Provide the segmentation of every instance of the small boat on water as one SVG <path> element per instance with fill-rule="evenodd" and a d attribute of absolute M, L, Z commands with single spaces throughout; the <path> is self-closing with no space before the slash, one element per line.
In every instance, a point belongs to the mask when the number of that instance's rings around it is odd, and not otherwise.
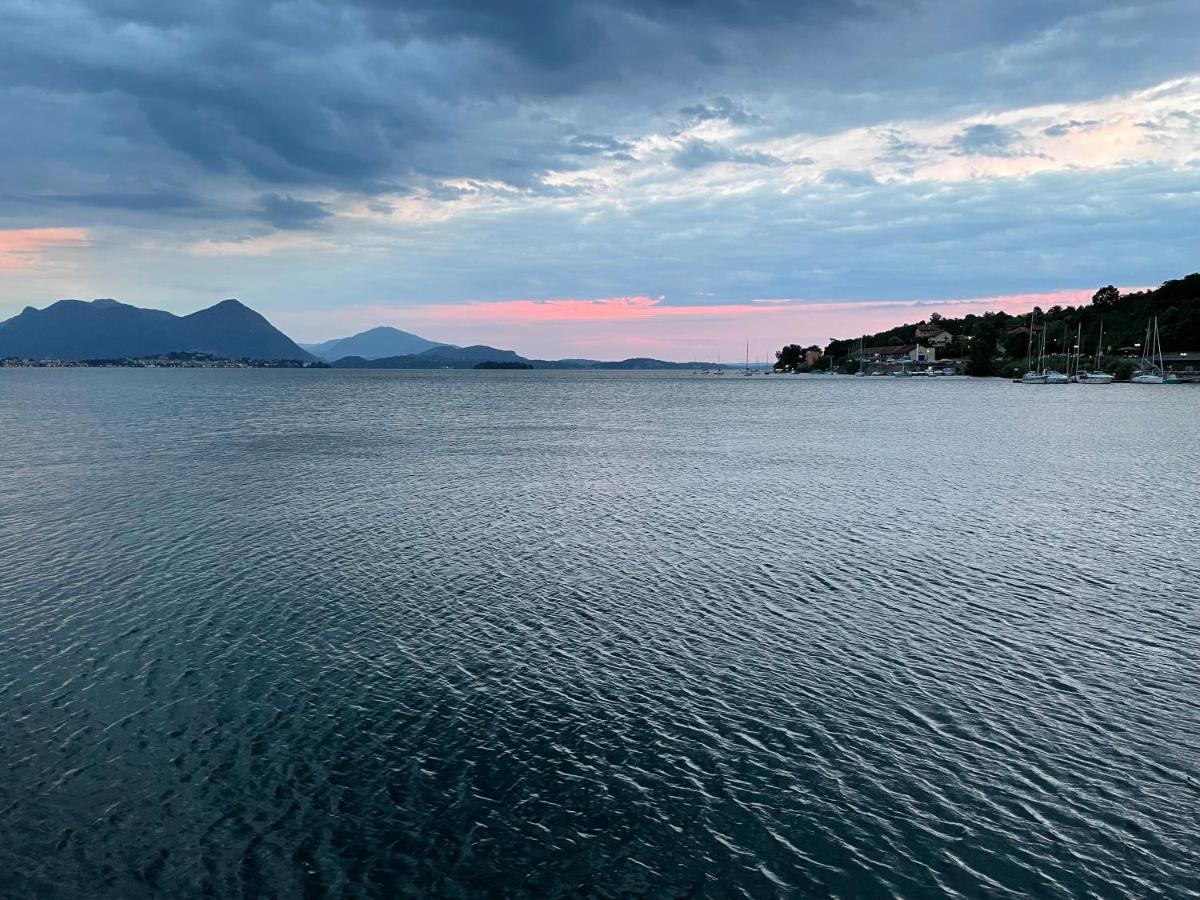
<path fill-rule="evenodd" d="M 1028 329 L 1029 333 L 1027 344 L 1027 364 L 1029 367 L 1026 373 L 1018 379 L 1013 379 L 1014 383 L 1027 384 L 1047 384 L 1045 373 L 1039 373 L 1034 366 L 1034 362 L 1032 355 L 1034 332 L 1034 312 L 1031 312 Z"/>
<path fill-rule="evenodd" d="M 1058 385 L 1071 383 L 1071 379 L 1068 374 L 1065 374 L 1047 366 L 1043 366 L 1042 373 L 1045 379 L 1044 384 L 1051 384 Z M 1046 362 L 1050 361 L 1046 358 L 1046 351 L 1047 327 L 1044 326 L 1043 330 L 1041 351 L 1040 355 Z M 1067 340 L 1066 333 L 1066 324 L 1064 321 L 1064 344 Z M 1068 373 L 1070 370 L 1069 359 L 1067 365 Z"/>
<path fill-rule="evenodd" d="M 1130 379 L 1133 384 L 1162 384 L 1166 383 L 1157 317 L 1153 317 L 1152 324 L 1148 323 L 1146 338 L 1143 348 L 1143 355 L 1139 371 Z"/>
<path fill-rule="evenodd" d="M 1079 384 L 1111 384 L 1114 380 L 1114 375 L 1102 371 L 1100 367 L 1103 348 L 1103 323 L 1102 320 L 1098 340 L 1097 349 L 1093 366 L 1093 370 L 1089 372 L 1079 369 L 1079 362 L 1077 356 L 1077 369 L 1074 381 Z"/>

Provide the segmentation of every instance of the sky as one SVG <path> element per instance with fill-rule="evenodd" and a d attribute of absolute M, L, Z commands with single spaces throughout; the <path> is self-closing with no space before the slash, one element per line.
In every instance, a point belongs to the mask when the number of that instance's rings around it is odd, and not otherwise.
<path fill-rule="evenodd" d="M 695 0 L 407 0 L 0 0 L 0 319 L 63 298 L 104 297 L 184 313 L 236 296 L 300 341 L 320 341 L 385 323 L 453 344 L 488 343 L 534 357 L 741 359 L 748 340 L 753 358 L 768 359 L 782 343 L 821 343 L 928 316 L 1084 301 L 1101 285 L 1148 286 L 1200 269 L 1200 24 L 1195 0 L 1107 3 L 1072 0 Z"/>

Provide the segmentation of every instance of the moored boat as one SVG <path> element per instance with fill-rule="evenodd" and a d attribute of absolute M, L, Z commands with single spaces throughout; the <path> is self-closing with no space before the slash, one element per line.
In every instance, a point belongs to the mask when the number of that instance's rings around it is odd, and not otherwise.
<path fill-rule="evenodd" d="M 1140 370 L 1131 377 L 1131 383 L 1138 384 L 1166 384 L 1157 316 L 1148 324 Z"/>
<path fill-rule="evenodd" d="M 1077 370 L 1075 380 L 1079 384 L 1111 384 L 1114 380 L 1114 375 L 1102 371 L 1100 367 L 1103 348 L 1103 322 L 1101 321 L 1093 370 L 1090 372 Z"/>
<path fill-rule="evenodd" d="M 1039 373 L 1034 366 L 1034 361 L 1032 357 L 1034 330 L 1034 312 L 1031 312 L 1030 317 L 1029 330 L 1029 334 L 1027 346 L 1027 363 L 1029 367 L 1028 371 L 1018 379 L 1014 379 L 1014 383 L 1027 384 L 1046 384 L 1046 378 L 1044 373 Z"/>

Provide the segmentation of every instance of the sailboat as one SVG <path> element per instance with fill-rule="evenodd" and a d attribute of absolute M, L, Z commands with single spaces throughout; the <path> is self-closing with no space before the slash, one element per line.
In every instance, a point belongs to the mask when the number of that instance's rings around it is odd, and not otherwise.
<path fill-rule="evenodd" d="M 1143 355 L 1139 372 L 1132 377 L 1131 382 L 1137 384 L 1161 384 L 1165 383 L 1162 355 L 1157 316 L 1152 319 L 1152 325 L 1148 323 L 1146 340 L 1143 346 Z"/>
<path fill-rule="evenodd" d="M 1114 375 L 1101 371 L 1100 364 L 1103 346 L 1103 322 L 1101 322 L 1096 354 L 1092 372 L 1078 371 L 1078 361 L 1077 364 L 1076 383 L 1083 384 L 1111 384 L 1114 379 Z"/>
<path fill-rule="evenodd" d="M 750 368 L 749 363 L 749 345 L 747 339 L 746 346 L 745 365 L 744 372 L 744 376 L 751 376 L 753 373 Z"/>
<path fill-rule="evenodd" d="M 1034 312 L 1031 311 L 1029 327 L 1029 336 L 1027 344 L 1027 360 L 1028 370 L 1018 381 L 1022 384 L 1045 384 L 1046 380 L 1044 374 L 1039 374 L 1033 364 L 1032 352 L 1033 348 L 1034 330 Z"/>
<path fill-rule="evenodd" d="M 1070 383 L 1070 378 L 1066 375 L 1045 365 L 1042 370 L 1042 374 L 1045 379 L 1044 384 L 1066 384 Z M 1044 352 L 1046 337 L 1046 329 L 1044 327 L 1042 344 Z M 1064 336 L 1065 338 L 1067 326 L 1064 321 Z"/>
<path fill-rule="evenodd" d="M 1085 356 L 1082 352 L 1082 344 L 1084 344 L 1084 323 L 1080 322 L 1075 328 L 1075 347 L 1067 347 L 1067 376 L 1072 384 L 1079 384 L 1079 361 Z M 1075 365 L 1074 372 L 1070 367 L 1073 361 Z"/>

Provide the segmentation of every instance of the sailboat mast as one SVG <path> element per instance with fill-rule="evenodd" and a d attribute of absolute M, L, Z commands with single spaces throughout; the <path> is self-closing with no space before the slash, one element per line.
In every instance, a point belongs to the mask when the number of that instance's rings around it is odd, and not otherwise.
<path fill-rule="evenodd" d="M 1079 378 L 1079 361 L 1084 352 L 1084 323 L 1080 318 L 1079 328 L 1075 330 L 1075 378 Z"/>
<path fill-rule="evenodd" d="M 1034 315 L 1033 311 L 1031 311 L 1029 327 L 1029 332 L 1027 346 L 1027 367 L 1032 371 L 1032 355 Z"/>

